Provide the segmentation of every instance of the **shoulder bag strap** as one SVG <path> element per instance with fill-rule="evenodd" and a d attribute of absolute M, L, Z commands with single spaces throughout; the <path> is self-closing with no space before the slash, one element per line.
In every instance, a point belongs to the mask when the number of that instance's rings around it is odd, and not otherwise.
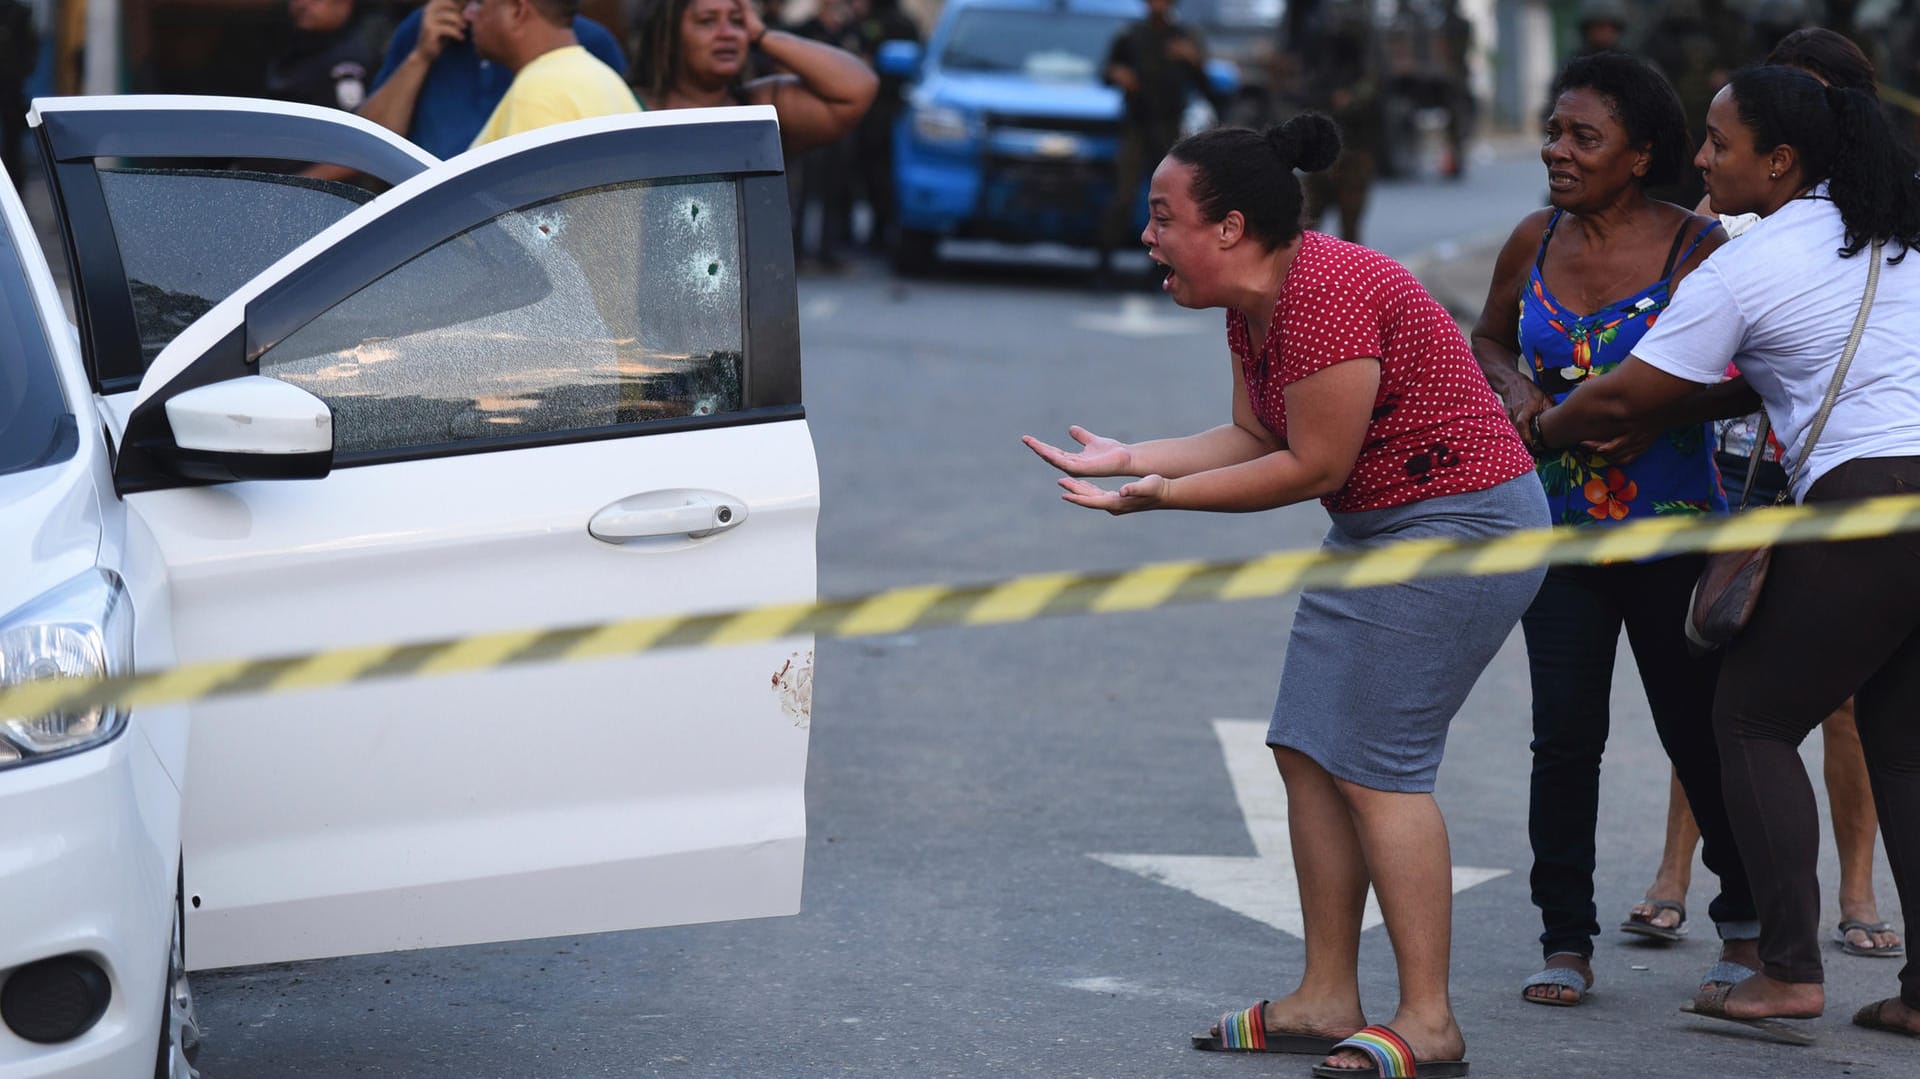
<path fill-rule="evenodd" d="M 1861 303 L 1844 350 L 1820 408 L 1811 427 L 1804 452 L 1799 456 L 1789 487 L 1789 492 L 1794 487 L 1812 456 L 1832 410 L 1864 331 L 1876 293 L 1884 241 L 1875 241 L 1871 248 L 1868 278 Z"/>

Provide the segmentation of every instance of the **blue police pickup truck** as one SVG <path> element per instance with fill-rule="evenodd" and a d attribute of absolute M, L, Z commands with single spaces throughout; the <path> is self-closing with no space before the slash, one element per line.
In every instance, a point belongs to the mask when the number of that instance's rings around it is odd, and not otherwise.
<path fill-rule="evenodd" d="M 896 270 L 923 272 L 935 262 L 938 241 L 946 237 L 1093 245 L 1112 189 L 1112 169 L 1122 108 L 1121 94 L 1103 81 L 1103 67 L 1112 41 L 1127 24 L 1146 15 L 1143 0 L 948 0 L 924 50 L 915 42 L 895 41 L 881 46 L 879 69 L 906 82 L 906 102 L 896 126 L 894 150 L 898 227 L 893 254 Z M 1238 78 L 1233 66 L 1211 61 L 1208 76 L 1217 90 L 1231 94 Z"/>

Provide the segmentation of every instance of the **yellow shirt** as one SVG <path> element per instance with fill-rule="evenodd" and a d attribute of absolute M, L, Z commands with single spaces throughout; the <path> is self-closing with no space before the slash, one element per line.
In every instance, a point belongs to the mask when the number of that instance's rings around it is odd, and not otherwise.
<path fill-rule="evenodd" d="M 632 92 L 614 70 L 577 44 L 546 53 L 525 66 L 516 75 L 507 92 L 471 145 L 476 147 L 507 136 L 570 120 L 643 111 Z"/>

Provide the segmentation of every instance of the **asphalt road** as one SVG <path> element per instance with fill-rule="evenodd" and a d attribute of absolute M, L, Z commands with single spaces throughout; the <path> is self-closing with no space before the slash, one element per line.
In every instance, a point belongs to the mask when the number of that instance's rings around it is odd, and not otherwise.
<path fill-rule="evenodd" d="M 1289 990 L 1301 967 L 1302 942 L 1280 929 L 1288 903 L 1283 865 L 1253 862 L 1271 835 L 1277 775 L 1248 766 L 1241 738 L 1268 714 L 1293 604 L 1287 599 L 822 644 L 816 673 L 804 911 L 794 918 L 357 958 L 206 974 L 195 981 L 208 1038 L 200 1064 L 212 1079 L 300 1076 L 1305 1076 L 1309 1060 L 1196 1054 L 1186 1040 L 1222 1011 Z M 826 593 L 1173 558 L 1228 558 L 1317 543 L 1326 519 L 1314 505 L 1242 517 L 1165 514 L 1114 520 L 1058 501 L 1048 472 L 1017 443 L 1023 432 L 1059 439 L 1074 421 L 1125 439 L 1186 432 L 1223 421 L 1229 380 L 1219 312 L 1182 312 L 1160 297 L 1093 295 L 1075 274 L 989 263 L 902 285 L 875 268 L 802 285 L 807 404 L 824 476 L 819 559 Z M 1456 721 L 1439 789 L 1458 865 L 1485 871 L 1456 897 L 1453 988 L 1476 1076 L 1913 1075 L 1912 1044 L 1845 1025 L 1855 1006 L 1891 992 L 1897 964 L 1829 954 L 1830 1011 L 1814 1048 L 1783 1047 L 1676 1013 L 1713 955 L 1704 870 L 1690 899 L 1700 921 L 1691 939 L 1664 951 L 1602 936 L 1593 998 L 1576 1010 L 1524 1005 L 1517 986 L 1538 967 L 1537 918 L 1526 897 L 1527 701 L 1524 657 L 1515 634 Z M 1458 184 L 1399 185 L 1378 192 L 1368 239 L 1403 258 L 1464 249 L 1504 232 L 1541 194 L 1538 165 L 1510 146 Z M 1610 926 L 1642 892 L 1658 852 L 1668 773 L 1630 673 L 1615 683 L 1615 732 L 1602 786 L 1600 919 Z M 1392 960 L 1384 930 L 1363 936 L 1363 993 L 1372 1016 L 1393 1011 Z M 1899 913 L 1882 864 L 1883 914 Z"/>

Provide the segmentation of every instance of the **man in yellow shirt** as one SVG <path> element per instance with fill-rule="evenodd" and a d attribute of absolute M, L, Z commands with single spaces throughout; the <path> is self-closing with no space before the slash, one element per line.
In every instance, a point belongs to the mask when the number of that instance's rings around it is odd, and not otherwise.
<path fill-rule="evenodd" d="M 640 111 L 639 103 L 619 75 L 577 43 L 572 21 L 578 10 L 578 0 L 467 0 L 464 10 L 475 51 L 484 59 L 501 64 L 515 73 L 511 86 L 471 145 L 476 147 L 506 136 L 570 120 Z"/>

